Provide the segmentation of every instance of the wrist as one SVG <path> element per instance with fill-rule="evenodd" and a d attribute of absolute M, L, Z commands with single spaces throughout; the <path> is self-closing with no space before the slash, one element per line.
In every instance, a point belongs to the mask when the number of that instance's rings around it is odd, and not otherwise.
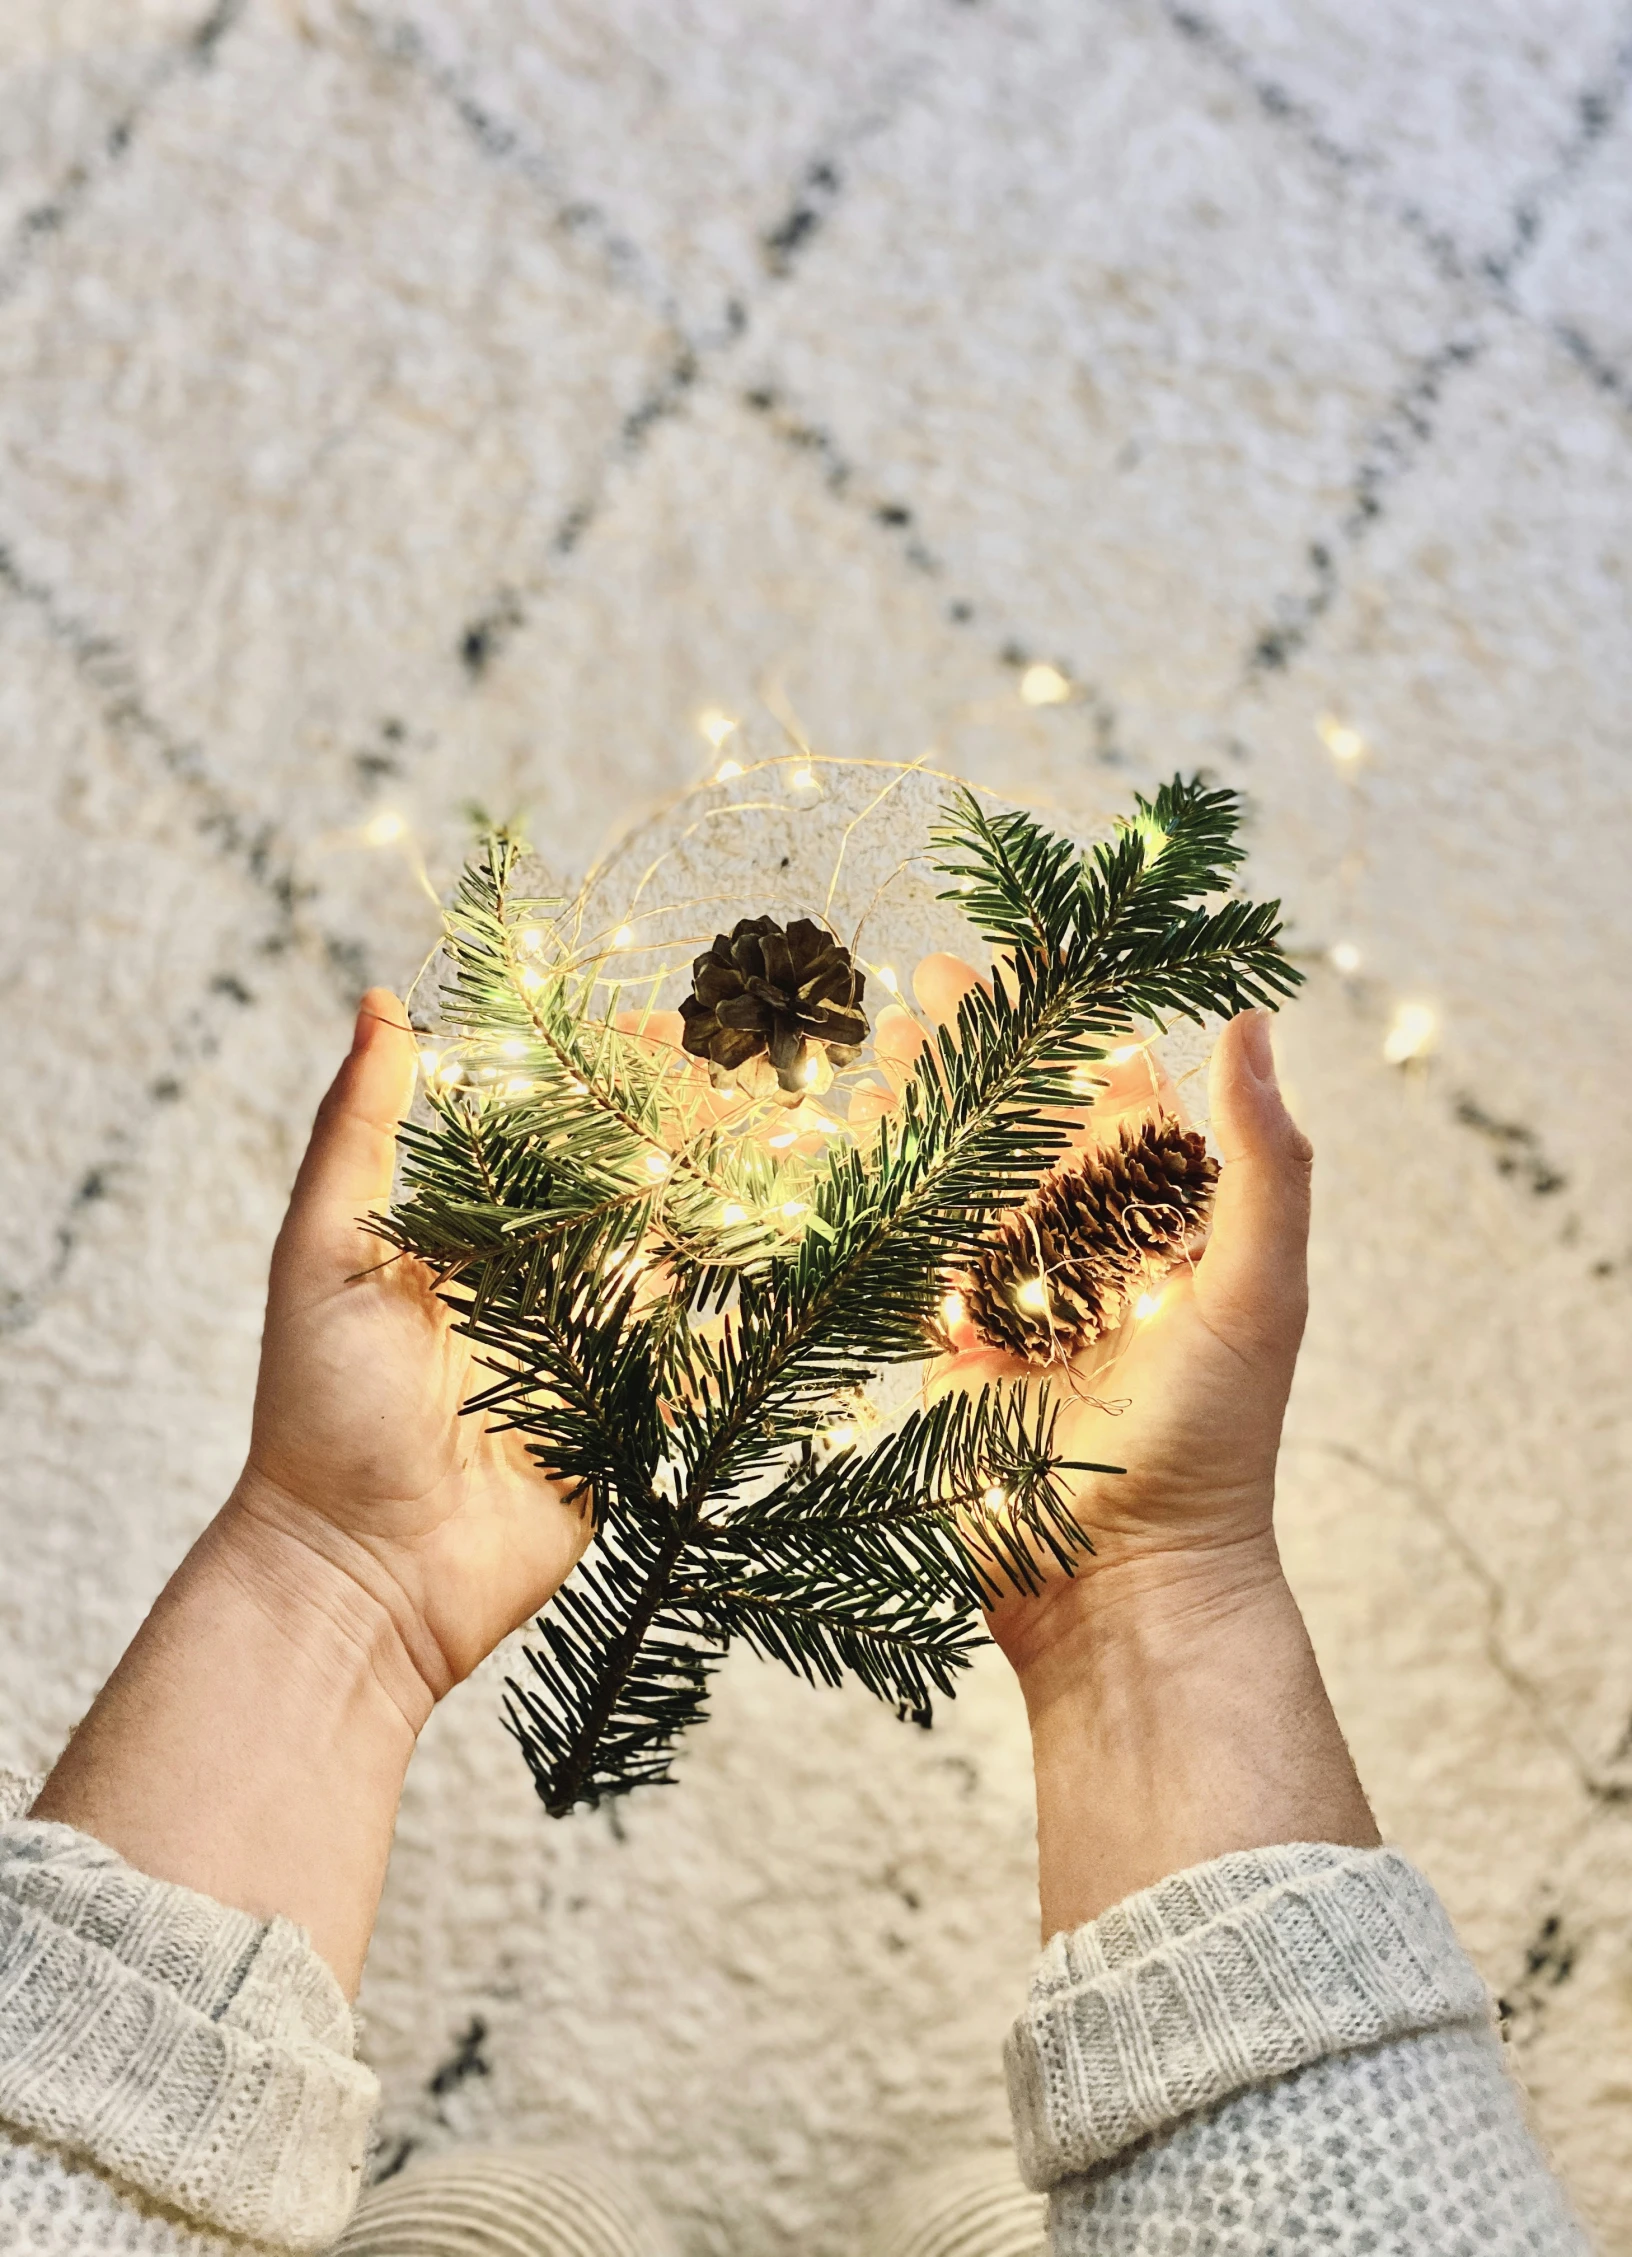
<path fill-rule="evenodd" d="M 388 1611 L 338 1566 L 301 1549 L 298 1537 L 238 1512 L 236 1498 L 211 1525 L 173 1576 L 53 1772 L 33 1811 L 96 1836 L 153 1878 L 177 1882 L 260 1917 L 282 1914 L 305 1929 L 344 1983 L 355 1986 L 377 1900 L 403 1775 L 431 1700 L 405 1658 Z"/>
<path fill-rule="evenodd" d="M 371 1684 L 416 1738 L 453 1676 L 404 1591 L 373 1551 L 254 1470 L 246 1467 L 230 1497 L 181 1570 L 229 1580 L 318 1680 L 338 1686 L 349 1679 Z"/>
<path fill-rule="evenodd" d="M 1014 1669 L 1030 1710 L 1040 1710 L 1075 1692 L 1087 1693 L 1097 1675 L 1167 1671 L 1181 1654 L 1245 1631 L 1248 1618 L 1261 1609 L 1295 1608 L 1267 1517 L 1261 1528 L 1209 1544 L 1103 1548 L 1071 1577 L 1052 1579 L 1038 1595 L 1004 1599 L 988 1618 L 994 1637 Z"/>
<path fill-rule="evenodd" d="M 1327 1697 L 1300 1614 L 1267 1535 L 1217 1553 L 1119 1560 L 1082 1581 L 1097 1585 L 1027 1639 L 1006 1628 L 1027 1703 L 1036 1773 L 1040 1890 L 1045 1936 L 1079 1925 L 1139 1888 L 1228 1852 L 1303 1839 L 1374 1845 L 1378 1835 Z"/>

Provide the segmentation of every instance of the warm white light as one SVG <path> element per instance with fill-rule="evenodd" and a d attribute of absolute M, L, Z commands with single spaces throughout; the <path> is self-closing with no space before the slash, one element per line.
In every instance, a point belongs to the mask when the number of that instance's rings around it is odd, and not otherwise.
<path fill-rule="evenodd" d="M 876 967 L 876 978 L 894 993 L 900 993 L 898 976 L 894 967 L 886 964 Z"/>
<path fill-rule="evenodd" d="M 1401 1064 L 1425 1055 L 1433 1048 L 1437 1029 L 1437 1016 L 1430 1007 L 1421 1003 L 1403 1003 L 1398 1007 L 1381 1049 L 1384 1059 L 1391 1064 Z"/>
<path fill-rule="evenodd" d="M 1330 714 L 1324 714 L 1317 723 L 1317 732 L 1334 759 L 1341 765 L 1347 766 L 1356 763 L 1367 751 L 1365 740 L 1359 731 Z"/>
<path fill-rule="evenodd" d="M 717 706 L 709 706 L 701 710 L 696 717 L 696 726 L 705 739 L 717 750 L 738 726 L 737 720 Z M 735 772 L 740 773 L 740 769 L 731 764 Z"/>
<path fill-rule="evenodd" d="M 722 1206 L 721 1215 L 722 1222 L 728 1226 L 738 1224 L 746 1219 L 746 1208 L 738 1202 L 727 1202 Z"/>
<path fill-rule="evenodd" d="M 790 787 L 797 790 L 809 789 L 814 787 L 816 780 L 814 773 L 809 766 L 801 766 L 790 773 L 789 780 Z"/>
<path fill-rule="evenodd" d="M 1048 663 L 1036 663 L 1026 668 L 1021 678 L 1019 692 L 1022 702 L 1031 707 L 1043 707 L 1067 702 L 1071 695 L 1071 682 L 1061 671 Z"/>
<path fill-rule="evenodd" d="M 841 1423 L 824 1430 L 821 1438 L 832 1447 L 836 1449 L 853 1447 L 858 1439 L 856 1426 Z"/>
<path fill-rule="evenodd" d="M 945 1324 L 950 1328 L 954 1328 L 963 1322 L 967 1310 L 963 1295 L 955 1290 L 947 1292 L 940 1304 L 940 1313 Z"/>
<path fill-rule="evenodd" d="M 1088 1063 L 1081 1063 L 1073 1069 L 1073 1087 L 1079 1094 L 1092 1095 L 1105 1086 L 1104 1077 L 1096 1072 L 1094 1066 Z"/>
<path fill-rule="evenodd" d="M 797 1132 L 792 1130 L 786 1130 L 773 1135 L 766 1140 L 770 1149 L 784 1149 L 794 1144 L 797 1140 Z"/>
<path fill-rule="evenodd" d="M 1019 1307 L 1033 1312 L 1045 1312 L 1049 1306 L 1049 1293 L 1046 1277 L 1036 1276 L 1024 1280 L 1014 1293 L 1014 1300 Z"/>
<path fill-rule="evenodd" d="M 1346 940 L 1335 943 L 1329 951 L 1330 962 L 1338 972 L 1344 975 L 1351 975 L 1358 971 L 1362 962 L 1362 953 L 1355 943 Z"/>
<path fill-rule="evenodd" d="M 815 1084 L 819 1077 L 821 1061 L 819 1054 L 812 1053 L 804 1068 L 803 1077 L 804 1082 L 807 1086 Z"/>
<path fill-rule="evenodd" d="M 722 1085 L 714 1094 L 720 1098 L 729 1100 L 735 1098 L 738 1093 L 735 1085 Z"/>
<path fill-rule="evenodd" d="M 1000 1486 L 994 1485 L 987 1488 L 983 1493 L 982 1503 L 989 1509 L 998 1510 L 1008 1502 L 1007 1491 Z"/>
<path fill-rule="evenodd" d="M 362 836 L 368 845 L 377 847 L 389 845 L 399 840 L 406 834 L 407 826 L 404 816 L 394 811 L 382 811 L 371 818 L 364 828 Z"/>
<path fill-rule="evenodd" d="M 653 1152 L 646 1155 L 645 1166 L 649 1174 L 656 1178 L 665 1177 L 669 1168 L 669 1161 L 665 1155 Z"/>
<path fill-rule="evenodd" d="M 547 937 L 545 928 L 535 925 L 522 928 L 519 934 L 519 944 L 524 950 L 535 952 L 543 948 Z"/>
<path fill-rule="evenodd" d="M 1142 1321 L 1154 1317 L 1161 1307 L 1165 1297 L 1162 1291 L 1142 1293 L 1135 1303 L 1134 1312 L 1135 1318 Z"/>
<path fill-rule="evenodd" d="M 520 976 L 520 983 L 525 991 L 535 991 L 544 984 L 545 974 L 534 966 L 525 967 Z"/>
<path fill-rule="evenodd" d="M 524 1038 L 514 1037 L 507 1039 L 498 1046 L 501 1055 L 510 1058 L 520 1058 L 527 1054 L 528 1044 Z"/>
<path fill-rule="evenodd" d="M 458 1082 L 463 1076 L 464 1070 L 463 1064 L 458 1058 L 449 1056 L 443 1058 L 436 1070 L 436 1077 L 439 1082 L 450 1084 Z"/>
<path fill-rule="evenodd" d="M 527 1077 L 516 1077 L 506 1080 L 502 1085 L 503 1094 L 513 1096 L 519 1096 L 533 1091 L 538 1085 Z"/>
<path fill-rule="evenodd" d="M 1109 1062 L 1114 1065 L 1126 1064 L 1140 1054 L 1143 1046 L 1137 1043 L 1119 1045 L 1109 1053 Z"/>
<path fill-rule="evenodd" d="M 744 774 L 743 764 L 733 759 L 728 759 L 720 764 L 715 773 L 715 782 L 726 782 Z"/>
<path fill-rule="evenodd" d="M 418 1053 L 421 1066 L 427 1076 L 434 1076 L 441 1061 L 442 1053 L 434 1048 L 422 1047 Z"/>
<path fill-rule="evenodd" d="M 784 1216 L 792 1218 L 805 1212 L 807 1203 L 799 1200 L 791 1200 L 783 1203 L 781 1211 Z"/>

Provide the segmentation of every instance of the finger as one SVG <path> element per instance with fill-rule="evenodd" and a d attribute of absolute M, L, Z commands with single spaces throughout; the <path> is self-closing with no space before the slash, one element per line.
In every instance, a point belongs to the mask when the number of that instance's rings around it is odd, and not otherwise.
<path fill-rule="evenodd" d="M 859 1134 L 873 1129 L 881 1118 L 895 1110 L 899 1102 L 896 1091 L 865 1083 L 852 1092 L 847 1111 L 848 1125 Z"/>
<path fill-rule="evenodd" d="M 1211 1238 L 1196 1270 L 1196 1291 L 1212 1322 L 1236 1334 L 1244 1346 L 1274 1341 L 1296 1348 L 1306 1309 L 1312 1148 L 1285 1108 L 1276 1074 L 1269 1018 L 1264 1012 L 1247 1012 L 1228 1024 L 1214 1051 L 1211 1072 L 1212 1121 L 1223 1164 L 1215 1197 Z"/>
<path fill-rule="evenodd" d="M 397 1126 L 413 1100 L 418 1051 L 404 1005 L 390 990 L 378 988 L 369 990 L 359 1006 L 351 1050 L 322 1101 L 294 1187 L 283 1235 L 284 1250 L 345 1263 L 355 1263 L 357 1218 L 389 1200 L 393 1180 Z"/>
<path fill-rule="evenodd" d="M 914 992 L 921 1007 L 937 1024 L 954 1023 L 961 1000 L 974 987 L 985 984 L 973 967 L 964 960 L 945 952 L 938 952 L 921 959 L 913 973 Z"/>
<path fill-rule="evenodd" d="M 1083 1070 L 1083 1078 L 1097 1085 L 1092 1110 L 1086 1120 L 1086 1141 L 1108 1141 L 1131 1119 L 1161 1115 L 1185 1119 L 1180 1093 L 1150 1039 L 1143 1042 L 1126 1041 L 1115 1044 L 1103 1060 L 1091 1062 Z"/>
<path fill-rule="evenodd" d="M 874 1054 L 887 1072 L 892 1083 L 903 1083 L 910 1078 L 927 1039 L 924 1031 L 910 1013 L 901 1006 L 891 1004 L 880 1013 L 874 1032 Z"/>

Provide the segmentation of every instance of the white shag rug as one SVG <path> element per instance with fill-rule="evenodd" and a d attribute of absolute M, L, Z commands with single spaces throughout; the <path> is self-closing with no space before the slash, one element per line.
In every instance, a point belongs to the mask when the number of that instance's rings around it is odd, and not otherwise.
<path fill-rule="evenodd" d="M 827 753 L 937 762 L 1088 823 L 1179 765 L 1203 764 L 1251 794 L 1254 887 L 1283 894 L 1310 982 L 1281 1033 L 1288 1078 L 1321 1152 L 1315 1314 L 1285 1469 L 1285 1549 L 1381 1820 L 1438 1882 L 1502 1997 L 1539 2120 L 1607 2253 L 1632 2251 L 1632 1725 L 1628 1487 L 1629 756 L 1632 752 L 1632 22 L 1621 0 L 890 0 L 4 0 L 0 7 L 0 827 L 6 1128 L 0 1178 L 0 1762 L 46 1762 L 234 1471 L 245 1433 L 264 1259 L 303 1133 L 364 978 L 409 974 L 434 926 L 414 857 L 445 883 L 481 810 L 520 814 L 563 870 L 582 866 L 606 829 L 704 772 L 703 707 L 762 719 L 780 697 Z M 1023 1720 L 992 1665 L 930 1736 L 742 1659 L 671 1793 L 551 1827 L 479 1681 L 446 1706 L 415 1766 L 363 2005 L 386 2092 L 383 2160 L 506 2135 L 584 2147 L 630 2173 L 698 2257 L 840 2257 L 894 2178 L 1005 2139 L 997 2047 L 1026 1980 L 1034 1910 Z"/>

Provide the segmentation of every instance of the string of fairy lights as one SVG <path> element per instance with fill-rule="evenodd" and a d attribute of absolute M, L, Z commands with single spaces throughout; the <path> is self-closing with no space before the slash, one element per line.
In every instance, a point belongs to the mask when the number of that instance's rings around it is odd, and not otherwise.
<path fill-rule="evenodd" d="M 694 908 L 717 908 L 722 897 L 647 908 L 644 897 L 677 847 L 673 839 L 644 868 L 611 931 L 583 932 L 585 909 L 616 863 L 617 853 L 594 867 L 562 917 L 523 917 L 515 928 L 514 978 L 524 1000 L 566 968 L 588 970 L 591 985 L 607 987 L 606 1024 L 671 1056 L 660 1077 L 666 1116 L 657 1132 L 642 1128 L 645 1197 L 681 1172 L 695 1176 L 694 1149 L 718 1150 L 720 1137 L 758 1146 L 771 1166 L 758 1176 L 706 1177 L 720 1196 L 716 1221 L 746 1249 L 769 1231 L 787 1243 L 810 1227 L 809 1172 L 830 1139 L 861 1132 L 894 1104 L 904 1073 L 892 1074 L 878 1042 L 870 1064 L 836 1075 L 818 1046 L 808 1061 L 809 1090 L 792 1099 L 714 1078 L 673 1039 L 655 998 L 688 964 L 702 934 L 643 939 L 643 924 Z M 652 824 L 670 818 L 690 800 L 734 785 L 749 791 L 780 783 L 778 799 L 733 798 L 707 805 L 691 829 L 713 818 L 812 801 L 835 770 L 882 776 L 880 788 L 844 829 L 825 908 L 830 910 L 850 835 L 908 777 L 960 781 L 927 763 L 838 760 L 815 752 L 791 714 L 776 715 L 793 750 L 767 758 L 751 756 L 740 718 L 712 703 L 695 714 L 694 726 L 711 754 L 708 771 L 669 801 Z M 495 1044 L 430 1038 L 419 1045 L 426 1084 L 483 1102 L 527 1099 L 542 1085 L 526 1070 L 533 1043 L 519 1035 Z M 1404 996 L 1395 1002 L 1380 1045 L 1384 1061 L 1399 1068 L 1426 1057 L 1438 1043 L 1439 1013 L 1425 1000 Z M 438 899 L 406 813 L 383 806 L 354 834 L 367 848 L 402 851 L 426 893 Z M 1355 792 L 1371 751 L 1360 729 L 1327 712 L 1316 721 L 1315 734 L 1346 786 Z M 1036 662 L 1019 673 L 1018 700 L 1032 710 L 1062 705 L 1078 694 L 1068 676 L 1049 664 Z M 929 1030 L 908 999 L 895 966 L 861 954 L 859 927 L 852 944 L 854 960 L 922 1034 Z M 1332 968 L 1347 981 L 1362 974 L 1365 958 L 1357 940 L 1341 935 L 1324 952 Z M 1158 1315 L 1166 1294 L 1154 1276 L 1129 1299 L 1129 1316 L 1142 1325 Z M 875 1415 L 859 1400 L 853 1418 L 835 1425 L 821 1438 L 834 1448 L 849 1447 Z M 1050 1282 L 1044 1273 L 1018 1283 L 1016 1305 L 1039 1314 L 1050 1306 Z M 949 1339 L 966 1319 L 963 1295 L 952 1288 L 939 1311 Z M 1107 1063 L 1120 1067 L 1153 1039 L 1113 1049 Z M 1077 1073 L 1085 1101 L 1101 1086 L 1091 1065 Z M 626 959 L 655 954 L 650 968 L 631 974 Z M 410 998 L 438 958 L 433 948 L 409 992 Z M 1351 852 L 1342 866 L 1348 892 L 1358 860 Z M 821 1103 L 848 1098 L 845 1119 Z M 637 1009 L 620 1008 L 630 993 L 643 997 Z M 569 1075 L 570 1087 L 586 1092 L 589 1083 Z"/>
<path fill-rule="evenodd" d="M 1437 1046 L 1440 1030 L 1439 1013 L 1431 1003 L 1419 997 L 1396 998 L 1381 1043 L 1381 1056 L 1391 1066 L 1406 1067 L 1429 1056 Z M 1357 807 L 1363 772 L 1371 756 L 1371 747 L 1360 729 L 1328 712 L 1319 716 L 1314 731 L 1352 795 L 1351 811 Z M 1356 939 L 1344 935 L 1334 940 L 1326 952 L 1329 963 L 1344 979 L 1353 979 L 1365 970 L 1365 954 Z M 1358 858 L 1351 853 L 1344 863 L 1345 891 Z"/>

